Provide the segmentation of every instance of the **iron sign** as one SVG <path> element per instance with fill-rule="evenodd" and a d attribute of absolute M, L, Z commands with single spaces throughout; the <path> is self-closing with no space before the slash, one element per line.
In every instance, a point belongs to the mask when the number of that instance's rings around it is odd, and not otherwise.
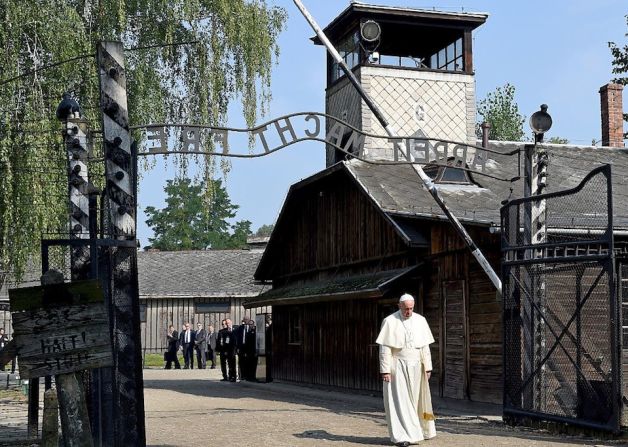
<path fill-rule="evenodd" d="M 424 164 L 447 165 L 505 181 L 510 181 L 518 177 L 518 171 L 510 178 L 496 177 L 490 174 L 487 165 L 491 159 L 519 154 L 519 149 L 509 152 L 501 152 L 482 147 L 461 142 L 426 137 L 421 130 L 410 136 L 391 137 L 364 132 L 348 123 L 332 116 L 317 112 L 299 112 L 280 117 L 251 129 L 244 129 L 199 125 L 163 124 L 132 126 L 131 129 L 142 129 L 145 133 L 145 152 L 138 152 L 138 156 L 165 154 L 189 154 L 222 156 L 240 158 L 253 158 L 267 155 L 299 142 L 311 140 L 325 143 L 353 157 L 368 163 L 383 164 L 407 164 L 411 163 Z M 380 140 L 376 145 L 393 151 L 393 161 L 373 160 L 369 158 L 365 143 L 367 139 Z M 231 143 L 236 135 L 247 139 L 251 148 L 251 143 L 260 145 L 261 149 L 257 151 L 249 149 L 233 152 Z M 174 131 L 170 132 L 170 128 L 179 128 L 177 140 Z"/>

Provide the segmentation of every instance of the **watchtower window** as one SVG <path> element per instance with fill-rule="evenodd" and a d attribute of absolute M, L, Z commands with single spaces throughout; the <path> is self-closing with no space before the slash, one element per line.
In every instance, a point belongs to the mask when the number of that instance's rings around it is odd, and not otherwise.
<path fill-rule="evenodd" d="M 434 54 L 430 58 L 430 68 L 441 70 L 454 71 L 464 71 L 464 56 L 462 38 L 460 38 Z"/>
<path fill-rule="evenodd" d="M 359 35 L 357 31 L 350 33 L 337 43 L 337 51 L 350 69 L 351 69 L 360 64 L 360 54 Z M 333 82 L 345 75 L 338 63 L 333 60 L 331 72 L 331 82 Z"/>

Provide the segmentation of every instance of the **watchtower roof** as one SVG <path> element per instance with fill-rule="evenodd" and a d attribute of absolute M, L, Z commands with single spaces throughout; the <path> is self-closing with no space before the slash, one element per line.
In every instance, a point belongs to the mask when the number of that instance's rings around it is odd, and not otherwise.
<path fill-rule="evenodd" d="M 339 38 L 361 20 L 374 20 L 381 23 L 392 22 L 399 24 L 405 23 L 409 25 L 423 25 L 427 27 L 452 27 L 472 30 L 485 23 L 488 13 L 454 12 L 449 12 L 415 8 L 373 5 L 359 2 L 353 2 L 344 10 L 329 24 L 324 28 L 324 32 L 332 41 Z M 318 37 L 312 37 L 313 42 L 318 45 L 323 44 Z"/>

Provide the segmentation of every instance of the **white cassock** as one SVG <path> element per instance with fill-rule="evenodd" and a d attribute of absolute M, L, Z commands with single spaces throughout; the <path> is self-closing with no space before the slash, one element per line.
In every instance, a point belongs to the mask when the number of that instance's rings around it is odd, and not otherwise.
<path fill-rule="evenodd" d="M 429 346 L 434 340 L 426 319 L 421 315 L 413 313 L 411 317 L 404 320 L 399 310 L 385 318 L 376 342 L 380 347 L 380 373 L 391 373 L 391 381 L 383 384 L 384 402 L 390 437 L 393 443 L 416 443 L 436 436 L 435 424 L 431 401 L 427 372 L 432 370 L 431 356 Z"/>

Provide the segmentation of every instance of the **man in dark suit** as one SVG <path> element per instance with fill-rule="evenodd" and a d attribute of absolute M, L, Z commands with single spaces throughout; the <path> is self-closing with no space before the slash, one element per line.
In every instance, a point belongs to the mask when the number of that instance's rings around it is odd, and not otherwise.
<path fill-rule="evenodd" d="M 225 319 L 226 327 L 219 331 L 217 339 L 217 349 L 220 354 L 222 373 L 223 377 L 222 381 L 227 381 L 236 382 L 236 369 L 235 360 L 237 345 L 236 334 L 233 328 L 231 319 Z"/>
<path fill-rule="evenodd" d="M 240 372 L 240 379 L 247 379 L 248 371 L 248 363 L 247 365 L 248 358 L 245 350 L 246 340 L 248 336 L 249 326 L 250 317 L 245 315 L 240 324 L 236 329 L 237 344 L 238 364 Z"/>
<path fill-rule="evenodd" d="M 193 369 L 194 365 L 194 356 L 195 336 L 195 332 L 192 330 L 189 322 L 185 322 L 185 329 L 182 334 L 182 344 L 184 360 L 184 369 Z"/>
<path fill-rule="evenodd" d="M 211 360 L 211 365 L 210 369 L 215 369 L 216 357 L 217 338 L 217 334 L 214 330 L 214 326 L 209 324 L 207 334 L 207 352 L 206 359 Z"/>
<path fill-rule="evenodd" d="M 245 381 L 256 381 L 257 356 L 256 343 L 256 328 L 254 320 L 249 320 L 248 325 L 248 330 L 245 335 L 245 340 L 243 348 L 243 353 L 246 359 L 245 364 L 246 369 L 243 373 Z"/>
<path fill-rule="evenodd" d="M 5 333 L 5 332 L 4 328 L 0 328 L 0 351 L 4 349 L 5 345 L 8 344 L 8 337 Z M 6 366 L 2 365 L 0 367 L 0 371 L 4 371 Z"/>
<path fill-rule="evenodd" d="M 205 358 L 207 347 L 207 333 L 204 328 L 202 323 L 197 323 L 197 330 L 195 334 L 195 348 L 197 356 L 197 365 L 199 369 L 206 369 L 206 356 Z"/>

